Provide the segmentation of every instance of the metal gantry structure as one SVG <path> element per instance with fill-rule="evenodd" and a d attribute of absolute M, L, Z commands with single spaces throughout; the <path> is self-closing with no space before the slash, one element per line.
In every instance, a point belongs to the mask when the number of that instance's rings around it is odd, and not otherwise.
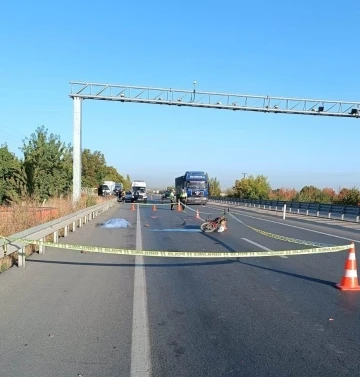
<path fill-rule="evenodd" d="M 74 139 L 73 178 L 73 195 L 74 201 L 79 200 L 81 193 L 81 155 L 82 111 L 82 100 L 95 100 L 118 101 L 124 103 L 141 103 L 174 106 L 180 106 L 237 111 L 248 111 L 279 114 L 291 114 L 351 118 L 359 119 L 360 115 L 360 102 L 336 101 L 317 99 L 297 98 L 240 94 L 198 91 L 195 82 L 193 90 L 187 90 L 171 88 L 163 88 L 108 84 L 70 81 L 71 88 L 69 96 L 74 100 Z"/>

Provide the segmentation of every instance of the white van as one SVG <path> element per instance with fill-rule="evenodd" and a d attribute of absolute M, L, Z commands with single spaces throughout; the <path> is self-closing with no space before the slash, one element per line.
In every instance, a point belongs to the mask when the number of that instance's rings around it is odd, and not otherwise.
<path fill-rule="evenodd" d="M 133 195 L 134 201 L 141 201 L 145 203 L 147 202 L 147 187 L 146 182 L 142 181 L 133 181 L 131 185 L 131 190 Z"/>

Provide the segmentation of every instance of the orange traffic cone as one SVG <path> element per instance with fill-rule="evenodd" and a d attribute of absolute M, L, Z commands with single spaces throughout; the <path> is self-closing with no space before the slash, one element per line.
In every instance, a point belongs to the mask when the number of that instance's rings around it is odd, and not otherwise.
<path fill-rule="evenodd" d="M 356 263 L 355 246 L 353 242 L 350 248 L 348 258 L 345 264 L 345 271 L 340 283 L 335 285 L 337 288 L 341 290 L 345 290 L 360 291 L 360 287 L 358 284 L 357 267 Z"/>
<path fill-rule="evenodd" d="M 133 202 L 132 207 L 132 211 L 135 211 L 135 204 Z"/>
<path fill-rule="evenodd" d="M 154 203 L 153 207 L 153 211 L 154 211 L 158 210 L 156 209 L 156 205 Z"/>
<path fill-rule="evenodd" d="M 197 208 L 196 215 L 196 219 L 200 219 L 199 212 L 199 211 Z"/>
<path fill-rule="evenodd" d="M 179 211 L 180 213 L 181 209 L 180 201 L 178 201 L 177 211 Z"/>

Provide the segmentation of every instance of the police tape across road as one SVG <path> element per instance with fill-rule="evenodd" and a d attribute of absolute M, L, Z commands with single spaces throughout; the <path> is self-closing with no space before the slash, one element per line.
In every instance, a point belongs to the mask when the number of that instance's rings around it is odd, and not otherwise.
<path fill-rule="evenodd" d="M 225 215 L 225 211 L 220 211 L 226 216 L 229 216 L 238 222 L 252 230 L 258 233 L 267 237 L 283 241 L 285 242 L 299 244 L 308 246 L 323 247 L 330 247 L 335 246 L 332 244 L 320 243 L 316 242 L 299 239 L 294 238 L 280 235 L 265 231 L 251 226 L 245 223 L 233 215 L 232 213 L 228 212 Z M 196 212 L 195 210 L 185 205 L 185 207 L 191 210 L 192 211 Z M 199 216 L 199 220 L 206 221 L 200 217 Z M 201 213 L 205 213 L 203 212 L 198 212 Z"/>
<path fill-rule="evenodd" d="M 161 251 L 141 250 L 123 249 L 103 247 L 94 246 L 78 245 L 59 243 L 48 242 L 36 240 L 30 240 L 22 238 L 16 238 L 0 236 L 6 242 L 19 242 L 27 244 L 46 246 L 48 247 L 87 252 L 94 253 L 115 254 L 119 255 L 136 256 L 161 257 L 176 258 L 240 258 L 261 257 L 284 256 L 299 255 L 314 254 L 338 252 L 350 249 L 353 244 L 347 245 L 316 248 L 295 250 L 269 251 L 229 252 L 218 252 L 214 251 L 210 252 L 186 251 L 182 251 L 178 252 L 174 251 Z"/>
<path fill-rule="evenodd" d="M 245 223 L 230 213 L 228 213 L 228 215 L 238 222 L 258 233 L 267 237 L 287 242 L 292 243 L 300 244 L 309 246 L 322 247 L 330 247 L 334 246 L 334 245 L 304 240 L 294 238 L 280 235 L 269 232 L 264 231 L 260 229 L 253 227 Z"/>
<path fill-rule="evenodd" d="M 229 216 L 238 222 L 252 230 L 264 236 L 275 239 L 280 240 L 285 242 L 317 247 L 331 247 L 335 245 L 310 241 L 284 236 L 265 231 L 249 225 L 245 223 L 241 220 L 236 217 L 228 210 L 227 213 L 225 209 L 223 210 L 217 210 L 218 214 L 224 214 L 225 216 Z M 191 211 L 196 212 L 199 214 L 213 215 L 216 216 L 216 213 L 211 213 L 194 210 L 194 209 L 185 204 L 181 204 L 180 202 L 176 202 L 177 205 L 183 205 L 187 209 Z M 155 204 L 147 203 L 135 203 L 138 205 L 145 205 L 152 206 Z M 198 219 L 203 221 L 207 221 L 199 216 Z M 165 204 L 156 204 L 159 205 L 168 205 L 172 203 L 167 203 Z"/>

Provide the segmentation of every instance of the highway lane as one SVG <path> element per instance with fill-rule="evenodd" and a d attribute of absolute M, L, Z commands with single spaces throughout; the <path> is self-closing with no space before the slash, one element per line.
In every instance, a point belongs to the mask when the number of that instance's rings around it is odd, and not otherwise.
<path fill-rule="evenodd" d="M 337 220 L 312 216 L 292 214 L 286 213 L 286 221 L 293 221 L 298 224 L 302 224 L 304 225 L 309 224 L 312 226 L 320 225 L 318 226 L 324 226 L 328 229 L 348 229 L 349 231 L 358 232 L 360 229 L 360 223 Z M 218 209 L 227 210 L 228 208 L 241 211 L 241 213 L 250 215 L 255 216 L 264 216 L 268 218 L 275 219 L 281 221 L 283 214 L 279 211 L 270 211 L 257 208 L 238 206 L 208 202 L 210 203 L 203 208 L 213 209 L 216 208 Z"/>
<path fill-rule="evenodd" d="M 332 286 L 341 278 L 346 253 L 309 256 L 220 260 L 146 259 L 146 269 L 153 375 L 160 376 L 231 376 L 289 376 L 351 376 L 360 374 L 358 355 L 360 332 L 357 324 L 360 310 L 360 293 L 342 293 Z M 154 217 L 151 207 L 141 208 L 142 217 L 150 226 L 143 230 L 143 246 L 148 249 L 189 250 L 246 251 L 263 249 L 242 239 L 245 238 L 271 250 L 305 247 L 265 237 L 230 219 L 228 232 L 209 235 L 191 232 L 158 232 L 151 229 L 174 229 L 193 225 L 196 219 L 190 220 L 192 212 L 180 213 L 159 209 Z M 288 232 L 292 236 L 326 243 L 343 244 L 342 240 L 322 235 L 310 235 L 308 231 L 299 230 Z M 253 219 L 252 225 L 264 229 L 263 221 Z M 281 233 L 287 236 L 288 228 Z"/>
<path fill-rule="evenodd" d="M 328 227 L 322 224 L 304 222 L 297 219 L 288 219 L 284 220 L 268 215 L 249 213 L 240 209 L 230 211 L 237 219 L 250 226 L 256 227 L 268 232 L 284 236 L 310 241 L 334 245 L 345 245 L 354 241 L 357 250 L 360 250 L 360 237 L 359 232 L 355 229 L 351 229 L 334 226 Z M 318 256 L 309 256 L 299 259 L 304 265 L 305 269 L 309 274 L 313 269 L 315 273 L 320 270 L 322 274 L 326 271 L 333 272 L 337 272 L 341 276 L 343 269 L 345 258 L 347 257 L 346 253 L 342 253 L 319 255 L 319 265 L 315 262 Z M 283 250 L 287 244 L 282 241 L 268 239 L 266 244 L 274 250 Z M 260 243 L 269 237 L 259 235 L 257 239 Z M 210 205 L 206 210 L 213 210 L 218 207 Z M 298 248 L 297 244 L 290 244 L 290 248 Z"/>
<path fill-rule="evenodd" d="M 46 248 L 46 255 L 34 255 L 27 260 L 25 269 L 13 268 L 0 275 L 0 281 L 2 286 L 0 312 L 2 320 L 0 339 L 0 375 L 8 377 L 22 377 L 115 376 L 129 376 L 131 355 L 134 278 L 134 257 L 83 253 L 66 250 Z M 136 213 L 115 206 L 66 238 L 61 238 L 59 242 L 101 246 L 135 248 Z M 127 218 L 133 224 L 131 229 L 103 229 L 96 226 L 97 222 L 120 216 Z"/>
<path fill-rule="evenodd" d="M 308 256 L 238 259 L 184 259 L 144 258 L 146 286 L 140 296 L 134 297 L 134 257 L 94 254 L 47 248 L 46 255 L 32 255 L 24 270 L 14 268 L 0 275 L 3 288 L 0 315 L 7 320 L 0 336 L 0 363 L 5 376 L 68 376 L 80 374 L 84 376 L 131 376 L 132 360 L 142 360 L 136 355 L 141 337 L 134 337 L 133 318 L 146 322 L 138 326 L 149 330 L 150 347 L 148 365 L 152 365 L 152 376 L 347 376 L 360 375 L 358 355 L 360 333 L 358 324 L 360 309 L 360 293 L 344 293 L 332 286 L 341 279 L 346 252 Z M 178 212 L 155 201 L 147 206 L 141 205 L 139 210 L 140 230 L 137 224 L 137 212 L 131 210 L 131 204 L 119 204 L 95 221 L 102 221 L 108 218 L 123 217 L 133 223 L 130 229 L 102 229 L 91 223 L 60 242 L 129 248 L 136 249 L 136 233 L 142 232 L 143 249 L 181 251 L 236 251 L 292 249 L 306 247 L 265 237 L 230 217 L 227 232 L 207 235 L 198 232 L 200 221 L 194 218 L 194 211 Z M 284 235 L 327 243 L 342 244 L 348 241 L 299 229 L 291 228 L 257 219 L 245 218 L 237 215 L 246 224 Z M 133 302 L 141 303 L 146 296 L 147 315 L 143 316 L 133 312 Z"/>

